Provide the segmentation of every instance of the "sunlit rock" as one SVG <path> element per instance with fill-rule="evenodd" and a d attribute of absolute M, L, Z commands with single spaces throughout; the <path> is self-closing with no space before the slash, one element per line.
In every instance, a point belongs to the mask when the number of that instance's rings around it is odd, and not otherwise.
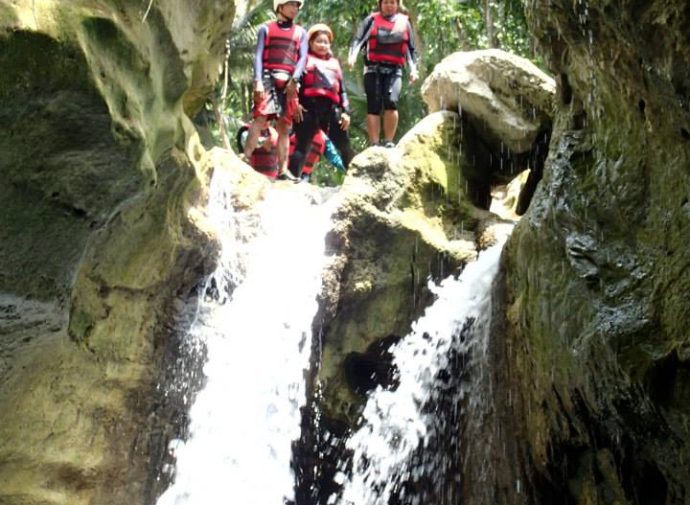
<path fill-rule="evenodd" d="M 348 386 L 346 356 L 361 356 L 370 345 L 391 335 L 404 335 L 430 301 L 429 282 L 438 281 L 459 270 L 466 262 L 475 260 L 478 247 L 485 247 L 493 241 L 485 231 L 501 222 L 500 217 L 475 207 L 468 196 L 460 143 L 461 136 L 458 114 L 451 112 L 437 112 L 426 117 L 403 137 L 395 149 L 372 147 L 355 157 L 340 192 L 342 200 L 334 217 L 334 228 L 328 238 L 329 247 L 335 255 L 325 277 L 323 320 L 316 319 L 328 329 L 324 335 L 325 347 L 320 378 L 325 385 L 326 415 L 355 420 L 362 402 Z M 373 370 L 379 365 L 370 363 Z"/>
<path fill-rule="evenodd" d="M 446 110 L 457 111 L 468 117 L 471 123 L 483 137 L 497 152 L 504 146 L 515 153 L 523 153 L 531 148 L 539 133 L 551 119 L 556 88 L 554 80 L 528 60 L 497 49 L 453 53 L 440 62 L 422 85 L 422 96 L 430 111 Z"/>
<path fill-rule="evenodd" d="M 195 286 L 214 261 L 214 237 L 205 222 L 203 209 L 211 166 L 188 117 L 203 101 L 215 77 L 233 12 L 232 1 L 119 2 L 82 0 L 73 2 L 16 0 L 0 2 L 0 194 L 3 207 L 0 216 L 0 436 L 0 502 L 9 505 L 96 504 L 149 503 L 160 485 L 153 473 L 166 446 L 163 431 L 174 414 L 166 399 L 154 404 L 156 382 L 163 377 L 163 357 L 174 360 L 177 352 L 176 329 L 186 326 L 185 306 L 196 295 Z"/>

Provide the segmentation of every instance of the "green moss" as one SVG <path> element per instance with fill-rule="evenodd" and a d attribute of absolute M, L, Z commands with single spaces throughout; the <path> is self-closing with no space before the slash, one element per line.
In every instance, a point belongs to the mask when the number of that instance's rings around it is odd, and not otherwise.
<path fill-rule="evenodd" d="M 75 310 L 70 314 L 69 333 L 70 337 L 75 341 L 88 345 L 89 337 L 95 326 L 95 322 L 92 316 L 88 312 L 81 310 Z"/>
<path fill-rule="evenodd" d="M 46 300 L 54 298 L 65 299 L 89 232 L 88 223 L 74 217 L 70 210 L 56 206 L 42 200 L 41 195 L 29 190 L 17 191 L 5 185 L 0 191 L 0 200 L 2 204 L 0 215 L 0 291 L 9 292 L 41 300 Z"/>
<path fill-rule="evenodd" d="M 33 32 L 15 31 L 0 36 L 0 68 L 4 69 L 0 74 L 0 100 L 5 101 L 3 109 L 7 107 L 7 101 L 17 101 L 19 96 L 33 96 L 51 93 L 61 89 L 78 89 L 83 92 L 94 93 L 84 58 L 74 47 L 56 40 L 44 34 Z"/>

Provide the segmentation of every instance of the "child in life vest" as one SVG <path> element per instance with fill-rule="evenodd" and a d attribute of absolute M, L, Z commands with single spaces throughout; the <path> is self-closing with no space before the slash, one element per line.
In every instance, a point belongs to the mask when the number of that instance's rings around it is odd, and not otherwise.
<path fill-rule="evenodd" d="M 294 20 L 303 4 L 303 0 L 274 0 L 273 4 L 278 20 L 267 22 L 259 29 L 254 64 L 253 118 L 244 151 L 245 158 L 250 158 L 256 146 L 261 132 L 266 130 L 269 120 L 276 119 L 275 129 L 277 132 L 278 178 L 294 179 L 287 170 L 289 142 L 289 132 L 292 125 L 292 119 L 298 104 L 298 83 L 304 70 L 308 50 L 306 33 L 301 26 L 294 24 Z"/>
<path fill-rule="evenodd" d="M 340 64 L 331 54 L 331 43 L 334 35 L 326 24 L 316 24 L 309 29 L 308 36 L 309 51 L 300 89 L 300 107 L 295 116 L 295 126 L 296 142 L 294 151 L 290 157 L 289 166 L 290 172 L 297 177 L 302 176 L 314 137 L 319 129 L 323 130 L 336 146 L 341 155 L 344 167 L 347 168 L 353 156 L 347 131 L 350 124 L 349 103 L 343 82 L 343 76 Z"/>
<path fill-rule="evenodd" d="M 379 10 L 365 18 L 360 25 L 351 45 L 348 58 L 349 69 L 353 68 L 360 50 L 364 49 L 365 54 L 364 79 L 364 86 L 367 99 L 367 131 L 371 145 L 382 145 L 386 147 L 394 147 L 393 139 L 397 129 L 399 119 L 397 105 L 402 87 L 403 68 L 406 62 L 409 67 L 411 84 L 418 79 L 416 46 L 409 18 L 401 11 L 402 7 L 401 0 L 378 0 Z M 381 122 L 380 117 L 383 109 L 383 141 L 381 141 Z"/>

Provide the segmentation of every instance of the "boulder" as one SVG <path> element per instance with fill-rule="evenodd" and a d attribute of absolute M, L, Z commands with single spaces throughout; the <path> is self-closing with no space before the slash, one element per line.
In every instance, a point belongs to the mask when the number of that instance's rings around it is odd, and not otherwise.
<path fill-rule="evenodd" d="M 362 404 L 362 398 L 347 385 L 353 381 L 346 373 L 356 356 L 366 355 L 368 348 L 380 340 L 404 336 L 431 300 L 428 282 L 441 280 L 476 258 L 479 242 L 484 247 L 496 242 L 498 231 L 491 226 L 502 222 L 497 216 L 476 208 L 467 194 L 459 143 L 461 135 L 457 113 L 445 111 L 430 114 L 404 136 L 395 149 L 371 147 L 355 157 L 339 194 L 340 202 L 334 216 L 334 228 L 328 238 L 329 250 L 333 254 L 332 263 L 325 276 L 325 287 L 322 302 L 323 312 L 318 318 L 325 344 L 319 378 L 324 387 L 324 416 L 354 424 Z"/>
<path fill-rule="evenodd" d="M 457 111 L 468 118 L 470 122 L 494 151 L 500 152 L 507 148 L 515 154 L 524 153 L 531 149 L 539 133 L 547 127 L 552 116 L 556 86 L 552 78 L 527 59 L 498 49 L 488 49 L 454 53 L 446 57 L 438 64 L 422 85 L 422 96 L 430 112 L 445 110 Z"/>

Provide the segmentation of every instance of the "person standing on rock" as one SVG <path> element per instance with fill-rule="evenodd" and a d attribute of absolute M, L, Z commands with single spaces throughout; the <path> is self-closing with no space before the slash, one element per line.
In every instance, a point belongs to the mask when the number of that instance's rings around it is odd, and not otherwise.
<path fill-rule="evenodd" d="M 353 69 L 359 52 L 364 48 L 364 86 L 367 99 L 367 130 L 371 146 L 380 144 L 386 147 L 394 147 L 393 139 L 395 135 L 399 119 L 397 105 L 402 86 L 403 67 L 407 61 L 409 68 L 410 83 L 414 83 L 418 79 L 417 54 L 413 30 L 408 16 L 403 13 L 402 3 L 397 0 L 378 0 L 379 10 L 369 16 L 361 23 L 351 44 L 348 59 L 348 68 Z M 381 125 L 380 114 L 383 109 L 383 141 L 380 143 Z"/>
<path fill-rule="evenodd" d="M 319 23 L 311 27 L 307 33 L 309 52 L 299 96 L 300 107 L 295 115 L 295 125 L 296 142 L 295 149 L 290 158 L 289 167 L 291 173 L 296 177 L 301 177 L 316 133 L 321 129 L 326 133 L 340 153 L 346 170 L 353 155 L 347 131 L 350 125 L 349 102 L 344 86 L 342 70 L 339 61 L 331 54 L 331 44 L 333 40 L 333 33 L 329 26 Z"/>
<path fill-rule="evenodd" d="M 254 64 L 253 120 L 250 126 L 244 152 L 245 159 L 250 159 L 258 141 L 261 132 L 266 130 L 269 119 L 276 119 L 276 128 L 278 135 L 278 179 L 294 179 L 287 169 L 289 144 L 289 132 L 292 125 L 293 116 L 298 107 L 298 83 L 302 76 L 306 63 L 308 48 L 306 32 L 301 26 L 294 24 L 294 20 L 303 4 L 303 0 L 273 0 L 277 20 L 266 23 L 259 28 Z"/>

